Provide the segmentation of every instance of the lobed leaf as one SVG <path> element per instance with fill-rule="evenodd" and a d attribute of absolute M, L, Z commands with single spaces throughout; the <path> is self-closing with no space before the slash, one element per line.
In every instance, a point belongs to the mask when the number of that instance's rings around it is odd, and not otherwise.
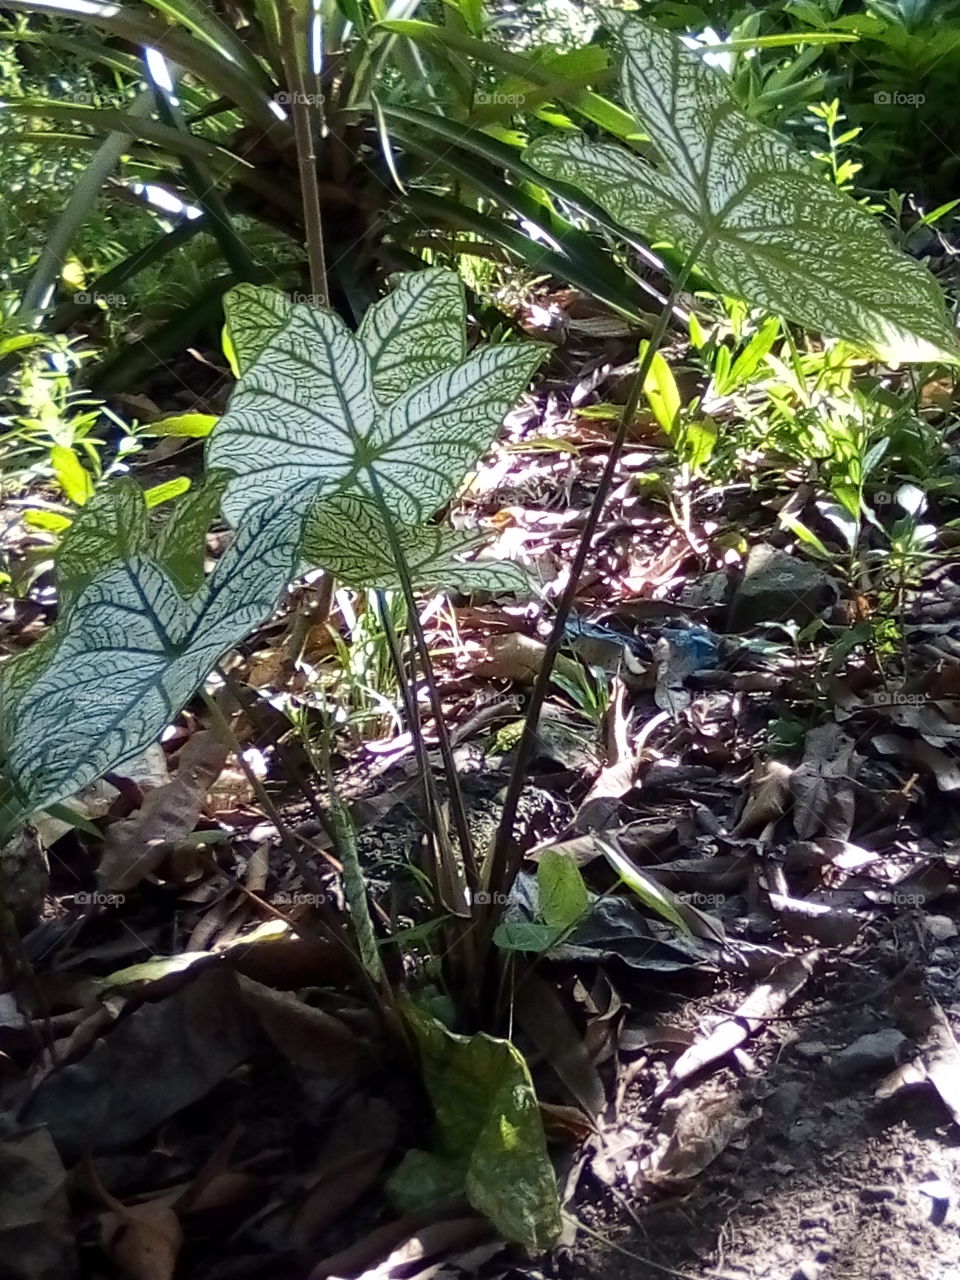
<path fill-rule="evenodd" d="M 124 477 L 109 481 L 100 487 L 88 503 L 79 510 L 61 539 L 56 558 L 59 607 L 62 615 L 67 612 L 84 588 L 110 564 L 126 560 L 143 551 L 147 543 L 147 510 L 142 491 L 133 479 Z"/>
<path fill-rule="evenodd" d="M 325 569 L 350 587 L 390 589 L 397 585 L 398 577 L 382 515 L 373 501 L 344 494 L 316 504 L 307 519 L 304 540 L 304 559 Z M 479 590 L 528 595 L 532 584 L 522 569 L 511 563 L 488 561 L 464 561 L 460 557 L 475 551 L 484 538 L 475 534 L 455 531 L 441 525 L 398 526 L 396 530 L 414 588 L 437 591 L 454 587 L 465 592 Z"/>
<path fill-rule="evenodd" d="M 463 360 L 466 354 L 465 337 L 466 311 L 463 285 L 458 274 L 440 267 L 401 275 L 390 293 L 366 311 L 357 335 L 369 355 L 375 393 L 381 404 L 388 404 L 420 382 Z"/>
<path fill-rule="evenodd" d="M 308 482 L 314 484 L 318 498 L 348 489 L 371 495 L 370 472 L 376 476 L 389 510 L 405 524 L 421 523 L 451 497 L 464 474 L 489 445 L 502 420 L 527 385 L 546 348 L 537 343 L 506 344 L 478 349 L 456 367 L 434 374 L 382 409 L 374 394 L 371 360 L 363 344 L 329 311 L 294 304 L 285 325 L 275 332 L 239 381 L 228 408 L 207 442 L 207 466 L 234 472 L 222 505 L 227 519 L 236 524 L 250 505 Z"/>
<path fill-rule="evenodd" d="M 145 749 L 180 710 L 216 661 L 273 610 L 285 585 L 295 576 L 300 562 L 303 521 L 313 496 L 307 488 L 269 500 L 251 512 L 202 590 L 185 599 L 156 561 L 141 552 L 105 570 L 84 587 L 52 638 L 54 644 L 28 670 L 29 688 L 21 672 L 4 670 L 0 691 L 7 734 L 7 765 L 25 814 L 62 799 Z"/>
<path fill-rule="evenodd" d="M 893 360 L 945 360 L 960 364 L 960 351 L 937 284 L 924 268 L 893 248 L 879 223 L 778 134 L 751 119 L 737 105 L 728 82 L 658 26 L 606 9 L 604 21 L 619 33 L 625 49 L 622 77 L 624 98 L 659 151 L 661 162 L 656 168 L 620 146 L 591 143 L 581 136 L 543 138 L 526 151 L 525 158 L 535 169 L 586 194 L 624 227 L 653 241 L 668 240 L 685 256 L 697 252 L 697 265 L 719 291 L 743 299 L 804 326 L 843 338 Z"/>

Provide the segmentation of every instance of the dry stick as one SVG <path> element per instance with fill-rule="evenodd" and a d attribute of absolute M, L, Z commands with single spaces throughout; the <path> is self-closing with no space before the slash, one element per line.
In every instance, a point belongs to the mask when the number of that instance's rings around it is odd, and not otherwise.
<path fill-rule="evenodd" d="M 514 843 L 514 828 L 520 798 L 535 750 L 540 713 L 548 693 L 553 667 L 563 641 L 565 630 L 592 541 L 605 507 L 629 428 L 635 415 L 654 356 L 666 332 L 676 300 L 703 246 L 702 240 L 695 248 L 682 267 L 665 306 L 661 310 L 635 377 L 592 505 L 570 571 L 567 585 L 558 604 L 554 623 L 534 686 L 505 798 L 486 883 L 495 891 L 488 906 L 483 952 L 489 944 L 501 912 L 502 901 L 508 895 L 522 864 L 522 852 Z"/>

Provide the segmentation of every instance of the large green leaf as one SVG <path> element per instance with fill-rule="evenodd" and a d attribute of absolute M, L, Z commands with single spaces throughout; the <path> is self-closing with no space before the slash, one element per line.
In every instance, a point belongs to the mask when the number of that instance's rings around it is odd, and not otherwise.
<path fill-rule="evenodd" d="M 650 239 L 670 241 L 685 255 L 698 250 L 697 264 L 715 287 L 803 325 L 845 339 L 895 360 L 960 360 L 960 352 L 935 281 L 920 265 L 893 249 L 878 221 L 824 178 L 812 161 L 798 154 L 784 138 L 749 118 L 735 102 L 729 84 L 672 35 L 653 25 L 608 9 L 603 20 L 618 32 L 624 45 L 623 96 L 659 152 L 661 164 L 656 168 L 619 146 L 593 143 L 581 136 L 543 138 L 526 151 L 526 161 L 551 178 L 582 190 L 625 227 Z"/>
<path fill-rule="evenodd" d="M 456 272 L 434 268 L 402 275 L 391 293 L 367 310 L 357 334 L 370 358 L 375 393 L 381 404 L 387 404 L 429 377 L 463 361 L 466 353 L 465 340 L 466 309 L 463 286 Z"/>
<path fill-rule="evenodd" d="M 284 494 L 257 507 L 248 517 L 202 590 L 186 600 L 154 559 L 140 553 L 105 570 L 84 587 L 60 627 L 42 666 L 28 653 L 30 685 L 25 689 L 18 662 L 4 672 L 1 702 L 8 734 L 7 767 L 25 813 L 59 801 L 146 748 L 179 711 L 216 661 L 272 611 L 286 583 L 293 579 L 300 563 L 303 520 L 313 497 L 308 488 Z"/>
<path fill-rule="evenodd" d="M 390 1178 L 390 1190 L 405 1206 L 423 1205 L 425 1180 L 438 1199 L 457 1189 L 464 1189 L 471 1204 L 491 1220 L 505 1239 L 519 1243 L 533 1252 L 550 1247 L 560 1234 L 561 1224 L 556 1182 L 548 1153 L 538 1104 L 524 1059 L 511 1042 L 483 1034 L 468 1037 L 451 1033 L 438 1021 L 408 1003 L 403 1012 L 419 1048 L 424 1082 L 436 1115 L 439 1151 L 432 1157 L 423 1152 L 412 1152 Z"/>
<path fill-rule="evenodd" d="M 100 487 L 89 502 L 77 512 L 61 540 L 56 559 L 59 609 L 63 617 L 83 590 L 99 573 L 112 564 L 132 557 L 145 549 L 147 540 L 147 510 L 141 489 L 131 478 L 117 478 Z"/>
<path fill-rule="evenodd" d="M 304 540 L 304 558 L 324 568 L 350 587 L 390 589 L 397 586 L 398 577 L 382 515 L 372 500 L 342 494 L 318 503 L 308 516 Z M 398 526 L 397 533 L 412 584 L 419 589 L 438 591 L 454 587 L 466 592 L 481 590 L 526 595 L 532 586 L 524 571 L 512 563 L 489 561 L 465 561 L 460 558 L 475 551 L 483 541 L 482 536 L 452 530 L 442 525 Z"/>
<path fill-rule="evenodd" d="M 382 408 L 374 393 L 371 361 L 363 344 L 331 312 L 298 304 L 240 379 L 227 410 L 207 442 L 207 465 L 235 473 L 224 498 L 224 514 L 235 524 L 251 504 L 311 481 L 320 497 L 348 489 L 371 495 L 374 477 L 391 512 L 404 524 L 421 523 L 451 496 L 464 474 L 490 443 L 501 422 L 528 383 L 546 348 L 534 343 L 506 344 L 478 349 L 452 369 L 442 370 Z"/>

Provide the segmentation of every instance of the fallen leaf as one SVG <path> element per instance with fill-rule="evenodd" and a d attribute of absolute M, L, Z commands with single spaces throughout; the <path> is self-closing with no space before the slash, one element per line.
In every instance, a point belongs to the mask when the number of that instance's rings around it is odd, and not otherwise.
<path fill-rule="evenodd" d="M 29 1128 L 10 1133 L 0 1140 L 0 1272 L 5 1280 L 61 1280 L 78 1274 L 73 1225 L 65 1188 L 66 1174 L 50 1134 L 44 1128 Z"/>
<path fill-rule="evenodd" d="M 145 793 L 142 807 L 136 815 L 115 824 L 109 829 L 97 875 L 99 885 L 105 890 L 121 892 L 131 889 L 158 867 L 162 860 L 194 831 L 207 792 L 219 776 L 226 762 L 228 751 L 215 732 L 203 730 L 192 735 L 181 752 L 177 773 L 171 781 Z"/>
<path fill-rule="evenodd" d="M 742 1109 L 739 1093 L 735 1090 L 729 1090 L 706 1100 L 694 1092 L 675 1116 L 671 1135 L 665 1150 L 644 1173 L 648 1180 L 658 1185 L 692 1179 L 709 1166 L 759 1115 L 758 1107 L 746 1114 Z"/>

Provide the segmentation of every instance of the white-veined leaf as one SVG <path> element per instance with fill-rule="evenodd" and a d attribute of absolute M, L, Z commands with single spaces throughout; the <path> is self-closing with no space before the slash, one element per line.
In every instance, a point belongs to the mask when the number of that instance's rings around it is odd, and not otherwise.
<path fill-rule="evenodd" d="M 355 476 L 361 461 L 359 450 L 374 428 L 377 407 L 372 390 L 368 357 L 354 335 L 330 312 L 295 304 L 282 328 L 272 333 L 256 360 L 243 372 L 228 407 L 207 442 L 206 467 L 234 473 L 222 505 L 227 520 L 236 525 L 248 507 L 314 479 L 318 495 L 344 486 Z M 239 332 L 231 329 L 236 347 Z M 240 338 L 241 343 L 251 341 L 250 335 Z"/>
<path fill-rule="evenodd" d="M 370 357 L 375 395 L 382 404 L 388 404 L 420 382 L 444 369 L 462 362 L 466 354 L 465 341 L 466 308 L 462 282 L 456 273 L 442 268 L 433 268 L 402 275 L 390 293 L 367 310 L 357 335 Z"/>
<path fill-rule="evenodd" d="M 960 360 L 960 352 L 937 285 L 925 269 L 892 247 L 878 221 L 830 182 L 780 135 L 749 118 L 738 106 L 726 81 L 665 30 L 615 11 L 604 10 L 604 21 L 620 34 L 625 50 L 622 78 L 624 98 L 660 153 L 662 164 L 655 168 L 620 146 L 590 143 L 583 137 L 541 139 L 525 152 L 525 159 L 540 172 L 580 189 L 625 227 L 652 240 L 667 240 L 687 255 L 701 245 L 696 263 L 717 290 L 896 360 Z"/>
<path fill-rule="evenodd" d="M 240 284 L 227 292 L 224 298 L 225 329 L 230 342 L 238 376 L 246 371 L 256 360 L 273 336 L 280 331 L 290 315 L 293 304 L 282 291 L 264 286 Z"/>
<path fill-rule="evenodd" d="M 154 560 L 141 554 L 107 569 L 85 587 L 53 637 L 54 645 L 28 669 L 29 688 L 21 670 L 4 671 L 2 704 L 8 734 L 7 767 L 26 813 L 63 799 L 145 749 L 180 710 L 215 662 L 273 610 L 285 585 L 295 577 L 300 562 L 303 522 L 313 494 L 306 488 L 267 501 L 250 514 L 202 590 L 186 600 Z"/>
<path fill-rule="evenodd" d="M 192 488 L 175 508 L 158 536 L 153 553 L 154 558 L 170 577 L 179 592 L 186 596 L 198 590 L 202 584 L 206 545 L 205 536 L 214 518 L 218 514 L 222 497 L 230 477 L 226 472 L 213 472 L 206 475 L 202 484 Z"/>
<path fill-rule="evenodd" d="M 528 383 L 547 348 L 537 343 L 505 344 L 478 349 L 457 366 L 431 376 L 382 410 L 374 395 L 369 355 L 357 338 L 330 312 L 295 304 L 288 319 L 240 379 L 229 406 L 207 443 L 207 465 L 234 473 L 224 499 L 224 515 L 235 525 L 250 505 L 309 481 L 320 497 L 348 489 L 370 494 L 370 471 L 376 474 L 389 510 L 405 524 L 421 523 L 451 496 L 464 475 L 490 443 L 502 421 Z"/>
<path fill-rule="evenodd" d="M 147 542 L 147 512 L 142 490 L 133 479 L 122 477 L 108 481 L 97 490 L 89 502 L 78 511 L 69 527 L 62 536 L 56 557 L 58 594 L 61 616 L 65 615 L 85 586 L 109 565 L 128 559 L 144 550 Z"/>
<path fill-rule="evenodd" d="M 303 551 L 306 560 L 323 567 L 350 587 L 388 589 L 396 587 L 399 581 L 382 516 L 373 501 L 343 494 L 317 503 L 307 519 Z M 474 534 L 454 531 L 442 525 L 410 526 L 396 525 L 396 532 L 413 586 L 427 590 L 446 590 L 454 587 L 465 592 L 480 590 L 525 595 L 530 593 L 531 581 L 519 566 L 507 562 L 485 561 L 463 561 L 460 557 L 473 553 L 484 539 Z"/>

